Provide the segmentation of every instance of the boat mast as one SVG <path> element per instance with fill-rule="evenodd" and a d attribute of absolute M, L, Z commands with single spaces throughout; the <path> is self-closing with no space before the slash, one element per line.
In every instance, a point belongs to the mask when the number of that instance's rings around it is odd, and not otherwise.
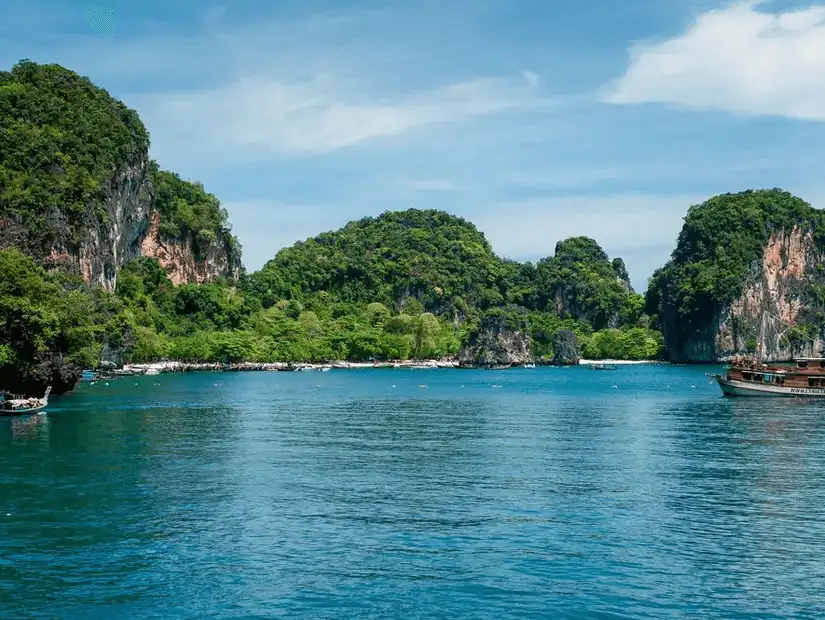
<path fill-rule="evenodd" d="M 757 364 L 761 366 L 763 361 L 764 355 L 764 336 L 765 316 L 765 312 L 763 308 L 761 316 L 760 330 L 758 340 L 757 354 L 758 354 Z"/>

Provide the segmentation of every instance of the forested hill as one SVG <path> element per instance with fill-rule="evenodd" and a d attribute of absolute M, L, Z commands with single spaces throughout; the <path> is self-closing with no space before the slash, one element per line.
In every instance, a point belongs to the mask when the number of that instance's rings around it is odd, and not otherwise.
<path fill-rule="evenodd" d="M 285 298 L 306 299 L 323 292 L 341 302 L 355 303 L 380 302 L 400 312 L 408 299 L 416 299 L 427 312 L 460 317 L 470 309 L 484 309 L 518 301 L 531 285 L 532 267 L 500 259 L 496 256 L 482 233 L 466 220 L 439 211 L 410 209 L 405 211 L 388 212 L 376 218 L 366 218 L 350 223 L 338 231 L 325 233 L 282 250 L 257 273 L 252 276 L 253 287 L 266 306 Z"/>
<path fill-rule="evenodd" d="M 182 181 L 174 183 L 148 159 L 149 134 L 136 113 L 85 78 L 59 65 L 41 65 L 24 59 L 8 71 L 0 71 L 0 247 L 17 247 L 46 267 L 58 267 L 81 275 L 87 282 L 113 289 L 117 270 L 129 260 L 149 253 L 163 262 L 167 256 L 192 264 L 189 269 L 181 271 L 178 281 L 202 281 L 225 275 L 237 275 L 241 263 L 237 246 L 229 231 L 227 218 L 214 197 L 209 198 L 199 186 Z"/>
<path fill-rule="evenodd" d="M 550 311 L 563 318 L 582 319 L 598 328 L 620 325 L 639 317 L 644 300 L 631 290 L 622 259 L 610 260 L 594 240 L 584 237 L 571 238 L 557 243 L 554 256 L 543 259 L 538 264 L 520 263 L 498 257 L 482 233 L 470 222 L 441 211 L 411 209 L 384 213 L 377 217 L 351 222 L 340 230 L 322 234 L 282 250 L 251 278 L 251 286 L 266 307 L 285 297 L 307 301 L 320 294 L 341 302 L 352 303 L 380 302 L 400 312 L 411 299 L 427 311 L 457 320 L 494 308 L 513 307 L 531 311 Z"/>
<path fill-rule="evenodd" d="M 71 388 L 83 367 L 105 361 L 318 361 L 336 358 L 355 360 L 457 356 L 470 364 L 519 362 L 554 354 L 557 335 L 562 332 L 568 350 L 591 357 L 648 358 L 659 354 L 662 338 L 649 329 L 642 298 L 630 289 L 622 260 L 610 260 L 594 240 L 581 236 L 559 242 L 554 255 L 531 265 L 498 258 L 481 232 L 466 220 L 434 210 L 393 211 L 352 223 L 280 251 L 258 274 L 242 274 L 239 248 L 219 200 L 198 183 L 187 181 L 148 160 L 149 134 L 135 112 L 83 77 L 63 67 L 23 61 L 0 75 L 0 273 L 0 388 L 35 392 L 51 383 L 56 393 Z"/>
<path fill-rule="evenodd" d="M 739 353 L 755 353 L 758 336 L 763 335 L 764 352 L 769 358 L 786 360 L 798 355 L 820 356 L 825 341 L 825 213 L 782 189 L 722 194 L 690 208 L 670 261 L 653 275 L 647 294 L 647 311 L 660 316 L 666 339 L 668 356 L 675 361 L 710 362 Z"/>

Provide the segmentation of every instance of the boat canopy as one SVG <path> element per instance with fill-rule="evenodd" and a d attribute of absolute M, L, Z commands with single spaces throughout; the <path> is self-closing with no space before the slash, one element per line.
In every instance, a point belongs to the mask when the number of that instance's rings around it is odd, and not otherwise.
<path fill-rule="evenodd" d="M 821 368 L 825 368 L 825 358 L 798 358 L 795 360 L 798 368 L 806 368 L 817 365 Z"/>

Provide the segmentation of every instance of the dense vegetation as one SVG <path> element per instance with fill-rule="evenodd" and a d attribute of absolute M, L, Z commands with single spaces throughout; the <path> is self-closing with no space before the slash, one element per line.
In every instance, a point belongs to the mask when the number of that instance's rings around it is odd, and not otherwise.
<path fill-rule="evenodd" d="M 23 273 L 35 272 L 50 286 L 29 301 L 22 286 L 18 292 L 27 302 L 62 309 L 68 296 L 85 308 L 83 330 L 66 322 L 75 339 L 42 340 L 37 351 L 57 353 L 75 374 L 80 366 L 99 358 L 102 349 L 120 351 L 126 360 L 136 362 L 169 359 L 188 361 L 302 361 L 430 358 L 454 355 L 482 324 L 497 324 L 520 331 L 532 339 L 535 356 L 552 357 L 554 333 L 565 328 L 577 334 L 585 357 L 650 358 L 661 354 L 661 335 L 647 328 L 648 319 L 640 312 L 640 300 L 620 277 L 622 273 L 591 240 L 579 238 L 559 244 L 557 255 L 535 266 L 503 260 L 493 254 L 483 236 L 471 224 L 443 213 L 409 211 L 383 214 L 283 250 L 264 269 L 237 284 L 230 282 L 174 286 L 156 260 L 143 258 L 126 265 L 119 274 L 115 293 L 87 289 L 73 280 L 46 273 L 16 251 L 1 252 L 15 262 L 28 261 Z M 4 319 L 10 343 L 20 338 L 13 316 Z M 23 376 L 31 366 L 20 365 L 20 358 L 8 358 L 9 367 L 18 367 Z M 21 385 L 20 377 L 4 376 L 8 385 Z M 413 229 L 398 235 L 397 225 Z"/>
<path fill-rule="evenodd" d="M 228 252 L 240 255 L 240 247 L 235 237 L 231 235 L 227 212 L 213 194 L 206 192 L 202 184 L 183 180 L 176 173 L 161 170 L 155 160 L 149 163 L 149 173 L 155 197 L 154 206 L 160 215 L 159 232 L 164 238 L 192 240 L 196 258 L 200 258 L 205 249 L 219 243 L 228 244 Z"/>
<path fill-rule="evenodd" d="M 20 248 L 0 252 L 0 388 L 35 391 L 50 382 L 57 392 L 71 384 L 81 368 L 111 355 L 137 362 L 164 358 L 197 361 L 292 361 L 396 359 L 453 355 L 482 329 L 500 325 L 531 338 L 535 355 L 552 357 L 554 334 L 562 328 L 576 333 L 585 356 L 642 358 L 659 355 L 662 337 L 649 329 L 642 298 L 630 289 L 622 261 L 609 259 L 593 240 L 581 237 L 558 243 L 555 255 L 536 264 L 509 261 L 496 256 L 482 233 L 468 222 L 439 211 L 407 210 L 364 219 L 284 249 L 259 272 L 236 282 L 173 286 L 158 262 L 143 258 L 121 268 L 114 293 L 93 289 L 58 269 L 46 273 L 38 264 L 54 246 L 77 251 L 88 228 L 108 220 L 107 197 L 118 171 L 139 165 L 140 199 L 153 197 L 161 237 L 191 243 L 197 256 L 217 243 L 237 258 L 240 251 L 219 201 L 199 184 L 186 181 L 148 161 L 149 136 L 136 113 L 84 78 L 62 67 L 23 61 L 0 77 L 0 245 Z"/>
<path fill-rule="evenodd" d="M 99 358 L 100 349 L 96 345 L 102 315 L 96 305 L 94 295 L 80 289 L 77 283 L 59 273 L 48 274 L 29 257 L 16 249 L 0 251 L 0 386 L 36 394 L 47 384 L 51 384 L 57 392 L 73 385 L 79 374 L 79 368 L 95 363 Z"/>
<path fill-rule="evenodd" d="M 80 225 L 90 206 L 98 217 L 106 217 L 101 209 L 104 185 L 118 166 L 133 163 L 148 151 L 149 137 L 137 114 L 83 77 L 57 65 L 42 65 L 24 60 L 7 72 L 0 72 L 0 217 L 19 223 L 28 236 L 26 243 L 40 250 L 67 227 L 76 242 Z"/>
<path fill-rule="evenodd" d="M 512 300 L 506 296 L 518 289 L 514 285 L 521 277 L 519 265 L 498 259 L 481 233 L 466 221 L 442 212 L 410 209 L 402 212 L 389 212 L 377 218 L 366 218 L 349 224 L 339 231 L 325 233 L 281 251 L 252 278 L 252 286 L 266 307 L 284 298 L 307 299 L 324 291 L 336 301 L 351 303 L 379 302 L 400 311 L 408 299 L 417 299 L 427 311 L 448 315 L 463 315 L 472 308 L 486 309 Z"/>
<path fill-rule="evenodd" d="M 764 246 L 774 231 L 791 230 L 795 226 L 813 233 L 821 244 L 825 239 L 825 217 L 804 201 L 781 189 L 755 190 L 716 196 L 701 204 L 690 207 L 670 261 L 653 275 L 647 291 L 647 313 L 672 316 L 676 340 L 683 341 L 698 330 L 702 330 L 720 307 L 731 302 L 741 294 L 749 268 L 761 258 Z"/>

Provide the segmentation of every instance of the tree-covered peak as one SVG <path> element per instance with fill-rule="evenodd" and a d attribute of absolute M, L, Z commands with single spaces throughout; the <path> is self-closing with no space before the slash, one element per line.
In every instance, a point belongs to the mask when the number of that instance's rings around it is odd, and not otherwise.
<path fill-rule="evenodd" d="M 41 65 L 24 59 L 8 71 L 0 71 L 0 217 L 7 218 L 26 231 L 31 249 L 42 251 L 52 236 L 65 232 L 66 224 L 76 235 L 82 219 L 91 205 L 101 205 L 103 186 L 120 166 L 145 159 L 149 144 L 149 135 L 136 113 L 82 76 L 56 64 Z"/>
<path fill-rule="evenodd" d="M 756 258 L 771 234 L 777 230 L 791 230 L 795 226 L 808 230 L 818 230 L 822 225 L 822 213 L 803 200 L 782 189 L 762 189 L 717 195 L 702 203 L 689 208 L 672 257 L 673 262 L 682 263 L 713 259 L 720 254 L 732 254 L 747 263 Z"/>
<path fill-rule="evenodd" d="M 336 231 L 327 232 L 279 251 L 252 280 L 265 304 L 272 304 L 281 299 L 299 299 L 322 292 L 332 295 L 334 299 L 347 302 L 379 302 L 393 308 L 400 308 L 407 298 L 417 299 L 428 310 L 444 314 L 465 311 L 468 307 L 497 305 L 503 301 L 506 286 L 503 280 L 518 268 L 496 257 L 482 233 L 470 222 L 442 211 L 409 209 L 402 211 L 393 211 L 351 222 Z"/>
<path fill-rule="evenodd" d="M 675 334 L 683 341 L 697 330 L 704 328 L 705 323 L 721 307 L 731 302 L 741 294 L 749 271 L 760 258 L 771 235 L 779 231 L 790 232 L 795 228 L 813 233 L 820 244 L 825 238 L 825 214 L 801 199 L 782 189 L 762 189 L 722 194 L 689 208 L 672 257 L 665 266 L 654 273 L 648 288 L 646 309 L 650 313 L 675 313 Z"/>
<path fill-rule="evenodd" d="M 555 247 L 554 258 L 557 263 L 565 265 L 571 265 L 575 263 L 600 264 L 607 263 L 608 259 L 607 255 L 601 247 L 594 239 L 584 236 L 578 236 L 565 239 L 558 242 Z"/>

